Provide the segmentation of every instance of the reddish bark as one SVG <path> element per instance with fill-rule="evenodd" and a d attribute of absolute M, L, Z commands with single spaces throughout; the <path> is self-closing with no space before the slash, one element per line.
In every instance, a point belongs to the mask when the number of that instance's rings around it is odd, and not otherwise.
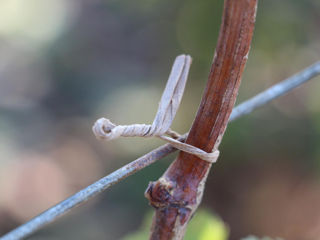
<path fill-rule="evenodd" d="M 206 88 L 197 114 L 186 142 L 197 147 L 209 152 L 213 149 L 217 149 L 220 143 L 226 128 L 228 120 L 235 102 L 239 87 L 243 70 L 247 59 L 253 33 L 256 12 L 257 0 L 225 0 L 221 28 L 214 58 Z M 187 153 L 180 152 L 179 156 L 170 166 L 163 176 L 157 181 L 150 184 L 146 192 L 146 196 L 149 200 L 151 205 L 156 208 L 156 213 L 154 217 L 151 235 L 150 239 L 155 240 L 182 239 L 189 220 L 201 201 L 205 183 L 211 164 Z"/>

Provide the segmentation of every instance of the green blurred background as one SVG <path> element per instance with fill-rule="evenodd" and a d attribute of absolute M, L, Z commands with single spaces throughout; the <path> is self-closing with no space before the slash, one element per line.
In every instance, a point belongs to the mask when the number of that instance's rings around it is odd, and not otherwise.
<path fill-rule="evenodd" d="M 0 234 L 3 234 L 86 186 L 163 143 L 153 139 L 122 139 L 107 143 L 96 140 L 91 131 L 91 126 L 98 117 L 107 117 L 119 124 L 152 122 L 163 89 L 174 59 L 180 53 L 190 54 L 193 58 L 189 80 L 180 110 L 172 127 L 182 133 L 189 129 L 197 110 L 210 68 L 220 25 L 223 1 L 219 0 L 116 0 L 0 0 Z M 213 168 L 209 177 L 202 205 L 221 218 L 230 231 L 229 240 L 237 239 L 251 234 L 301 240 L 319 239 L 320 233 L 320 76 L 311 82 L 249 115 L 229 125 L 221 146 L 221 156 Z M 258 9 L 256 28 L 237 103 L 250 97 L 320 59 L 320 0 L 260 0 Z M 120 239 L 139 228 L 146 213 L 151 209 L 143 195 L 149 181 L 156 180 L 168 166 L 175 156 L 170 156 L 134 175 L 27 239 Z"/>

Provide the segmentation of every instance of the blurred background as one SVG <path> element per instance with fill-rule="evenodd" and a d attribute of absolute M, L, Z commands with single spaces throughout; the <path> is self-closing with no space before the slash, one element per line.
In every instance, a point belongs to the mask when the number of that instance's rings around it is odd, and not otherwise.
<path fill-rule="evenodd" d="M 183 101 L 172 128 L 182 133 L 189 129 L 197 110 L 210 68 L 218 35 L 223 4 L 223 0 L 139 0 L 135 1 L 125 0 L 0 0 L 0 235 L 7 232 L 79 190 L 161 144 L 157 139 L 121 139 L 108 143 L 96 140 L 91 131 L 91 126 L 97 118 L 106 117 L 119 124 L 142 123 L 151 123 L 174 59 L 178 54 L 187 53 L 194 58 Z M 301 240 L 319 239 L 320 232 L 320 76 L 310 82 L 253 113 L 230 124 L 222 143 L 220 160 L 214 165 L 208 180 L 202 206 L 219 216 L 229 228 L 229 240 L 237 239 L 251 234 Z M 269 0 L 259 2 L 255 33 L 237 104 L 320 59 L 320 0 Z M 120 239 L 139 228 L 144 217 L 151 209 L 143 195 L 148 183 L 160 177 L 173 159 L 174 155 L 158 162 L 129 178 L 35 234 L 27 239 Z"/>

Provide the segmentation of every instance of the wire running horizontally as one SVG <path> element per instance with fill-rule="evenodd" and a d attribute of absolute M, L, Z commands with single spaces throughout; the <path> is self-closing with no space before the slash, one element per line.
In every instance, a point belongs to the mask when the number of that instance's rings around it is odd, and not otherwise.
<path fill-rule="evenodd" d="M 73 195 L 45 211 L 32 219 L 9 232 L 1 237 L 0 240 L 13 240 L 22 239 L 30 235 L 46 225 L 53 222 L 79 205 L 84 203 L 91 199 L 95 196 L 124 179 L 161 159 L 176 150 L 172 145 L 166 144 L 127 164 L 79 191 Z M 268 103 L 272 100 L 281 96 L 317 76 L 320 75 L 320 62 L 317 62 L 298 73 L 282 81 L 235 107 L 229 119 L 230 122 L 250 113 L 254 110 Z M 187 137 L 188 133 L 186 133 L 178 140 L 182 141 Z"/>

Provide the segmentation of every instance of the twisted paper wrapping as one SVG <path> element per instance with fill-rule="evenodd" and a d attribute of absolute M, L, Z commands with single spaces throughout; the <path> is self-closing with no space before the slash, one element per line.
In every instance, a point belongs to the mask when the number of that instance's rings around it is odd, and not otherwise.
<path fill-rule="evenodd" d="M 186 83 L 192 59 L 189 55 L 181 55 L 176 58 L 164 91 L 159 104 L 158 110 L 152 125 L 143 124 L 121 125 L 114 125 L 109 119 L 101 118 L 96 121 L 92 129 L 96 137 L 100 139 L 109 140 L 115 139 L 121 137 L 149 137 L 156 136 L 168 142 L 176 148 L 182 151 L 195 155 L 201 159 L 212 163 L 216 162 L 219 155 L 219 151 L 215 150 L 209 153 L 191 145 L 178 141 L 177 139 L 180 135 L 170 129 L 170 127 L 178 109 L 182 98 Z M 169 137 L 164 135 L 169 135 Z"/>

